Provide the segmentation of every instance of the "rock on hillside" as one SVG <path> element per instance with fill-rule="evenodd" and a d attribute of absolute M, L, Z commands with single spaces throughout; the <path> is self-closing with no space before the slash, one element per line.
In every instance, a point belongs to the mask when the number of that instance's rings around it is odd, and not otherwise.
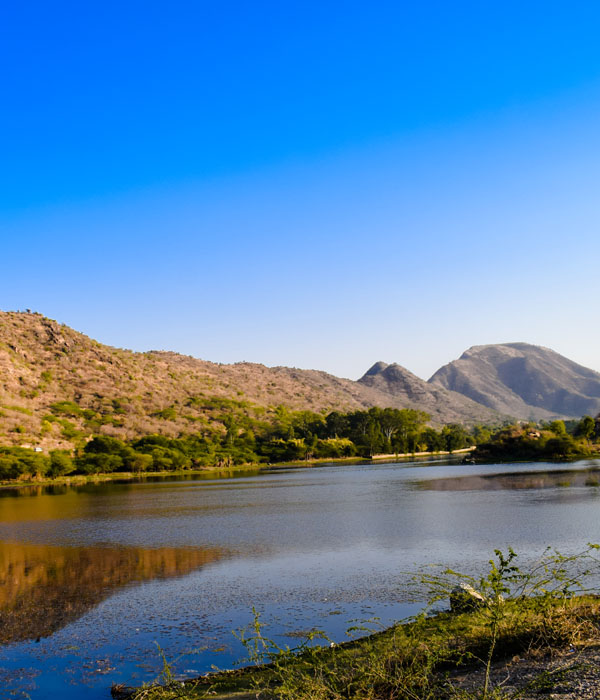
<path fill-rule="evenodd" d="M 460 422 L 469 422 L 498 423 L 504 417 L 492 410 L 488 410 L 482 405 L 460 394 L 446 389 L 442 387 L 429 384 L 398 364 L 387 364 L 383 362 L 376 362 L 358 381 L 362 384 L 393 396 L 402 405 L 409 408 L 416 407 L 429 413 L 432 417 L 433 422 L 439 423 Z"/>
<path fill-rule="evenodd" d="M 578 418 L 585 414 L 596 415 L 600 410 L 600 374 L 574 362 L 549 349 L 524 343 L 508 343 L 508 344 L 473 346 L 458 359 L 442 367 L 429 380 L 430 386 L 442 387 L 462 394 L 495 410 L 525 419 Z"/>

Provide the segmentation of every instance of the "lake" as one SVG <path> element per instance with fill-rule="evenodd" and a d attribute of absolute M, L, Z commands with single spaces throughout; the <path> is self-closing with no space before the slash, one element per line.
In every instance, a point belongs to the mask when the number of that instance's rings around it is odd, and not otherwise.
<path fill-rule="evenodd" d="M 140 685 L 158 678 L 162 665 L 158 646 L 182 678 L 201 674 L 214 666 L 230 667 L 245 654 L 232 632 L 251 622 L 253 605 L 267 626 L 266 633 L 284 644 L 295 645 L 304 631 L 319 627 L 337 642 L 346 639 L 346 629 L 359 624 L 373 630 L 415 612 L 419 606 L 407 595 L 407 573 L 435 562 L 470 572 L 481 570 L 496 548 L 514 547 L 522 564 L 542 553 L 547 544 L 569 553 L 583 548 L 587 542 L 600 542 L 600 462 L 591 460 L 570 464 L 461 465 L 431 459 L 390 464 L 336 465 L 236 475 L 230 478 L 177 478 L 68 487 L 7 489 L 0 491 L 0 692 L 6 698 L 108 698 L 111 682 Z"/>

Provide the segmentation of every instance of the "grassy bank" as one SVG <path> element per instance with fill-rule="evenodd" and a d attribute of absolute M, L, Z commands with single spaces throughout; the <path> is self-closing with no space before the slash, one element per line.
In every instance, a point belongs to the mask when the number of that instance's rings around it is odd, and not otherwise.
<path fill-rule="evenodd" d="M 527 571 L 521 571 L 515 564 L 516 555 L 511 549 L 507 555 L 497 551 L 486 575 L 476 578 L 445 570 L 437 574 L 423 574 L 412 580 L 428 596 L 429 608 L 450 603 L 450 611 L 421 615 L 411 621 L 346 644 L 334 644 L 321 633 L 314 632 L 295 649 L 282 648 L 266 637 L 258 615 L 251 627 L 239 635 L 254 666 L 239 670 L 212 674 L 193 680 L 177 682 L 165 662 L 162 684 L 133 690 L 113 689 L 114 696 L 136 700 L 159 700 L 212 698 L 226 700 L 255 698 L 285 700 L 482 700 L 537 696 L 544 690 L 551 692 L 554 680 L 562 676 L 542 661 L 537 672 L 517 689 L 508 690 L 509 669 L 502 683 L 495 681 L 494 665 L 498 660 L 515 659 L 515 655 L 543 656 L 556 654 L 567 647 L 572 655 L 579 649 L 600 643 L 600 597 L 586 591 L 586 581 L 600 571 L 597 545 L 589 545 L 583 552 L 569 557 L 549 551 Z"/>
<path fill-rule="evenodd" d="M 485 666 L 490 644 L 489 618 L 481 610 L 461 614 L 443 613 L 392 628 L 357 641 L 332 647 L 305 649 L 295 654 L 271 649 L 275 656 L 270 663 L 250 668 L 215 674 L 179 684 L 165 674 L 166 685 L 144 688 L 121 695 L 136 700 L 171 700 L 175 698 L 229 700 L 247 698 L 279 698 L 289 700 L 392 700 L 399 699 L 427 700 L 511 697 L 490 686 L 484 694 L 485 677 L 478 688 L 466 690 L 458 679 L 459 672 L 476 674 L 479 667 Z M 541 608 L 537 601 L 507 603 L 503 623 L 496 637 L 494 658 L 512 658 L 516 654 L 540 654 L 599 642 L 600 600 L 587 596 Z M 540 668 L 538 685 L 550 685 L 545 668 Z"/>

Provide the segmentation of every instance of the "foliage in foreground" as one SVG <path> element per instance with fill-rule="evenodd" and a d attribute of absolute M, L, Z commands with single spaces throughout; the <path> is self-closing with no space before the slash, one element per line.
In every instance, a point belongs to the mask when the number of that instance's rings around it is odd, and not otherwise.
<path fill-rule="evenodd" d="M 486 574 L 479 577 L 466 576 L 450 570 L 418 575 L 413 582 L 429 591 L 428 609 L 411 621 L 353 642 L 335 645 L 320 632 L 313 632 L 296 648 L 281 647 L 265 636 L 263 626 L 256 611 L 253 626 L 238 633 L 248 652 L 248 662 L 255 664 L 254 668 L 209 676 L 182 684 L 170 678 L 165 686 L 144 688 L 135 693 L 135 700 L 169 700 L 173 698 L 233 698 L 245 690 L 248 698 L 288 700 L 426 700 L 456 699 L 487 700 L 508 696 L 490 684 L 490 672 L 492 660 L 535 649 L 554 649 L 599 639 L 600 600 L 586 584 L 600 572 L 599 545 L 589 545 L 584 551 L 570 557 L 548 550 L 534 566 L 523 572 L 516 564 L 517 555 L 511 550 L 506 554 L 497 550 Z M 478 595 L 479 603 L 468 612 L 428 614 L 451 596 L 457 582 L 469 585 Z M 452 670 L 462 668 L 484 668 L 482 686 L 468 693 L 453 681 Z"/>

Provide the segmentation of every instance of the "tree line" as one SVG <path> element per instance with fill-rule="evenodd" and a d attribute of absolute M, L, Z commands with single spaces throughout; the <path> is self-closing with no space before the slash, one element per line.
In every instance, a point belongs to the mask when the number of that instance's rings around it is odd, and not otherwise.
<path fill-rule="evenodd" d="M 47 454 L 20 447 L 0 447 L 0 479 L 55 477 L 73 473 L 86 474 L 168 471 L 249 464 L 272 464 L 292 461 L 349 457 L 369 457 L 379 453 L 397 454 L 424 451 L 434 452 L 459 449 L 476 441 L 477 431 L 469 431 L 459 424 L 446 425 L 439 431 L 427 425 L 430 417 L 427 413 L 412 409 L 374 408 L 343 413 L 335 411 L 325 414 L 308 411 L 291 411 L 282 406 L 277 407 L 268 418 L 253 416 L 244 403 L 229 402 L 219 404 L 222 410 L 214 414 L 203 430 L 174 438 L 161 435 L 149 435 L 132 440 L 124 440 L 113 436 L 97 435 L 72 450 L 54 450 Z"/>
<path fill-rule="evenodd" d="M 600 420 L 586 416 L 579 421 L 517 424 L 494 427 L 478 425 L 472 428 L 453 423 L 436 430 L 428 424 L 430 417 L 426 412 L 410 409 L 376 408 L 347 412 L 333 411 L 327 414 L 304 411 L 291 411 L 282 406 L 276 407 L 268 417 L 253 414 L 243 402 L 220 401 L 214 404 L 218 408 L 201 430 L 175 438 L 162 435 L 148 435 L 131 440 L 105 435 L 97 435 L 83 441 L 73 450 L 55 450 L 44 453 L 21 447 L 0 447 L 0 479 L 55 477 L 71 474 L 89 475 L 118 472 L 136 473 L 226 467 L 248 464 L 272 464 L 306 460 L 352 457 L 368 458 L 378 454 L 409 454 L 419 452 L 450 452 L 476 444 L 480 457 L 509 458 L 516 456 L 534 459 L 545 456 L 567 457 L 587 453 L 600 438 Z"/>

